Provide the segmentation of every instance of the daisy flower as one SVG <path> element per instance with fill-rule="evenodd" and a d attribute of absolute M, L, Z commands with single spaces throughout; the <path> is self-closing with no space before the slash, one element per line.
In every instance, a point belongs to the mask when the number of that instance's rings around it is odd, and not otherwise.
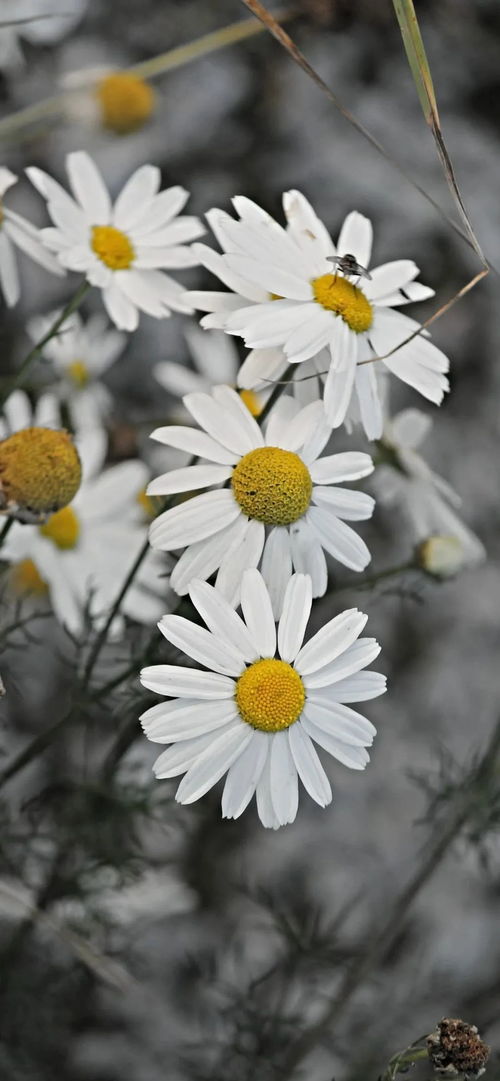
<path fill-rule="evenodd" d="M 461 520 L 456 511 L 461 505 L 461 499 L 447 481 L 432 471 L 417 449 L 426 438 L 432 426 L 431 418 L 416 409 L 406 409 L 386 421 L 380 445 L 384 461 L 376 470 L 374 481 L 379 502 L 401 508 L 409 522 L 416 541 L 422 543 L 419 559 L 424 568 L 440 576 L 457 573 L 463 567 L 476 565 L 486 559 L 486 552 L 480 540 Z"/>
<path fill-rule="evenodd" d="M 101 471 L 107 450 L 105 433 L 99 429 L 82 435 L 79 442 L 83 471 L 82 484 L 71 505 L 50 516 L 42 526 L 14 524 L 2 548 L 2 558 L 11 563 L 10 586 L 18 596 L 41 596 L 48 594 L 56 617 L 71 633 L 80 634 L 84 630 L 86 609 L 95 622 L 104 620 L 146 536 L 146 519 L 143 513 L 143 493 L 147 478 L 147 467 L 139 461 L 127 461 Z M 150 552 L 122 603 L 122 612 L 138 622 L 151 623 L 164 611 L 167 590 L 166 567 L 162 559 Z M 118 619 L 113 629 L 115 635 L 120 633 L 124 621 Z"/>
<path fill-rule="evenodd" d="M 431 296 L 433 291 L 414 280 L 419 270 L 412 260 L 398 260 L 369 269 L 372 244 L 372 223 L 356 211 L 349 214 L 343 223 L 336 247 L 305 197 L 295 190 L 282 196 L 288 229 L 284 229 L 252 201 L 239 196 L 233 200 L 239 221 L 217 210 L 206 216 L 223 250 L 223 255 L 211 251 L 203 245 L 194 245 L 199 261 L 216 273 L 232 292 L 225 294 L 190 293 L 185 296 L 196 306 L 215 313 L 215 319 L 228 333 L 240 335 L 251 349 L 283 349 L 287 363 L 302 364 L 316 357 L 323 349 L 328 351 L 324 397 L 327 417 L 333 428 L 343 423 L 353 391 L 357 396 L 366 433 L 371 440 L 382 435 L 382 416 L 372 359 L 398 349 L 379 363 L 438 405 L 449 386 L 445 374 L 449 366 L 448 358 L 428 340 L 427 331 L 403 346 L 407 338 L 421 329 L 418 323 L 392 308 Z M 252 380 L 248 378 L 248 369 L 239 376 L 248 383 L 264 375 L 265 361 L 251 359 Z M 343 262 L 347 256 L 360 270 L 354 272 Z"/>
<path fill-rule="evenodd" d="M 356 609 L 346 610 L 325 624 L 306 644 L 302 644 L 312 602 L 311 580 L 308 575 L 294 574 L 289 581 L 277 633 L 269 593 L 260 572 L 252 568 L 243 575 L 240 618 L 214 588 L 201 581 L 193 581 L 189 595 L 209 630 L 176 615 L 165 615 L 158 625 L 166 640 L 205 667 L 206 671 L 174 665 L 155 665 L 142 670 L 140 680 L 145 687 L 174 700 L 149 708 L 140 719 L 149 740 L 172 745 L 155 762 L 154 771 L 159 780 L 185 774 L 175 796 L 181 804 L 197 801 L 227 773 L 222 798 L 222 817 L 239 818 L 255 793 L 258 813 L 263 825 L 274 829 L 294 821 L 298 810 L 298 778 L 312 799 L 323 808 L 332 801 L 331 787 L 315 748 L 315 743 L 349 768 L 363 770 L 370 759 L 366 747 L 372 744 L 376 728 L 346 703 L 371 699 L 385 692 L 385 676 L 363 670 L 381 650 L 374 638 L 358 638 L 368 618 Z"/>
<path fill-rule="evenodd" d="M 17 182 L 17 178 L 8 168 L 0 167 L 0 286 L 8 307 L 14 306 L 20 297 L 20 285 L 14 247 L 17 247 L 45 269 L 58 276 L 64 276 L 65 272 L 59 265 L 54 256 L 45 248 L 40 236 L 40 231 L 25 219 L 4 205 L 4 194 Z"/>
<path fill-rule="evenodd" d="M 61 88 L 65 93 L 64 111 L 68 120 L 82 122 L 96 129 L 105 129 L 121 136 L 137 131 L 150 120 L 155 110 L 156 97 L 151 85 L 130 71 L 115 71 L 101 65 L 66 73 L 60 81 Z"/>
<path fill-rule="evenodd" d="M 158 268 L 183 268 L 196 265 L 198 260 L 186 243 L 205 232 L 198 218 L 178 215 L 188 199 L 188 193 L 180 187 L 172 187 L 158 194 L 161 178 L 160 169 L 151 165 L 144 165 L 133 173 L 113 205 L 100 173 L 89 156 L 81 150 L 67 155 L 67 170 L 73 198 L 49 175 L 35 167 L 27 168 L 27 174 L 46 201 L 54 227 L 42 230 L 41 236 L 48 248 L 56 253 L 60 264 L 65 268 L 84 273 L 89 283 L 101 289 L 104 304 L 110 317 L 119 329 L 134 331 L 138 326 L 139 310 L 157 318 L 168 317 L 173 310 L 190 313 L 192 309 L 181 299 L 185 291 L 176 281 Z"/>
<path fill-rule="evenodd" d="M 124 350 L 127 343 L 126 335 L 111 327 L 103 315 L 93 315 L 85 323 L 76 311 L 66 320 L 59 331 L 43 348 L 43 357 L 51 363 L 58 382 L 54 390 L 60 400 L 67 404 L 73 427 L 77 431 L 86 428 L 99 426 L 111 410 L 112 398 L 108 390 L 101 381 L 101 376 L 117 359 Z M 27 329 L 34 342 L 41 340 L 61 313 L 56 311 L 44 316 L 33 317 L 28 323 Z"/>
<path fill-rule="evenodd" d="M 154 369 L 155 377 L 168 393 L 179 399 L 189 392 L 209 392 L 214 384 L 227 384 L 236 386 L 240 364 L 240 359 L 236 346 L 231 337 L 220 331 L 203 332 L 195 325 L 191 325 L 183 332 L 195 367 L 194 371 L 183 364 L 169 361 L 159 362 Z M 259 416 L 271 393 L 272 387 L 268 385 L 259 393 L 249 390 L 241 390 L 240 396 L 253 416 Z"/>
<path fill-rule="evenodd" d="M 12 70 L 23 64 L 23 57 L 19 42 L 20 37 L 35 45 L 48 45 L 59 41 L 73 30 L 81 19 L 87 5 L 87 0 L 64 0 L 64 14 L 56 14 L 54 0 L 2 0 L 0 16 L 0 69 Z"/>
<path fill-rule="evenodd" d="M 339 483 L 370 475 L 374 466 L 369 455 L 351 451 L 319 458 L 331 434 L 320 400 L 301 409 L 293 398 L 281 398 L 270 414 L 264 434 L 236 392 L 227 386 L 214 387 L 212 395 L 197 393 L 185 395 L 184 404 L 202 430 L 172 425 L 155 430 L 151 437 L 169 446 L 188 451 L 200 459 L 199 464 L 168 472 L 151 482 L 148 488 L 149 495 L 168 495 L 217 485 L 217 489 L 197 496 L 160 514 L 150 527 L 151 546 L 166 551 L 185 548 L 172 573 L 171 585 L 181 596 L 187 592 L 192 578 L 206 579 L 218 570 L 216 586 L 232 604 L 237 605 L 243 571 L 262 562 L 262 572 L 271 593 L 274 611 L 279 614 L 292 568 L 311 575 L 313 596 L 323 596 L 327 586 L 327 566 L 324 551 L 352 570 L 362 571 L 371 558 L 366 544 L 343 519 L 358 521 L 371 517 L 375 501 L 365 493 L 337 487 Z"/>

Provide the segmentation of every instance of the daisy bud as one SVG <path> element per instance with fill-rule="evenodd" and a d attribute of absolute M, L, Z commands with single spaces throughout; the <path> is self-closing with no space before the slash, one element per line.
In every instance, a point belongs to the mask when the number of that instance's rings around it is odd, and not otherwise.
<path fill-rule="evenodd" d="M 427 1037 L 427 1046 L 429 1057 L 436 1072 L 442 1075 L 450 1077 L 479 1077 L 484 1071 L 491 1050 L 479 1037 L 477 1027 L 458 1019 L 443 1018 L 439 1023 L 436 1030 Z"/>
<path fill-rule="evenodd" d="M 155 104 L 155 96 L 151 87 L 141 79 L 127 72 L 114 72 L 104 78 L 97 86 L 95 91 L 101 114 L 102 123 L 104 127 L 120 135 L 125 135 L 140 129 L 150 118 L 154 110 Z"/>
<path fill-rule="evenodd" d="M 418 565 L 431 576 L 441 579 L 454 577 L 462 569 L 464 561 L 464 553 L 462 545 L 456 537 L 437 534 L 428 538 L 417 547 L 416 554 L 416 560 Z"/>
<path fill-rule="evenodd" d="M 32 427 L 18 431 L 0 443 L 0 512 L 6 513 L 25 523 L 39 523 L 71 502 L 79 488 L 81 480 L 81 465 L 79 457 L 70 435 L 62 430 L 55 430 L 38 427 Z"/>

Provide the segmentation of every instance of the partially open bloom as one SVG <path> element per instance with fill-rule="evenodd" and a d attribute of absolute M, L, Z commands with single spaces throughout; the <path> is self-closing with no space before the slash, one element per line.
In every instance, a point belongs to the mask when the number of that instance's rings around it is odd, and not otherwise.
<path fill-rule="evenodd" d="M 109 325 L 105 316 L 97 314 L 90 317 L 85 323 L 76 311 L 64 323 L 57 334 L 43 347 L 43 357 L 51 362 L 57 382 L 53 388 L 59 399 L 67 404 L 74 429 L 79 430 L 100 425 L 110 411 L 112 400 L 109 392 L 100 378 L 126 348 L 127 340 L 125 335 Z M 28 323 L 28 330 L 34 342 L 41 340 L 55 321 L 60 313 L 56 311 L 44 316 L 33 317 Z"/>
<path fill-rule="evenodd" d="M 382 416 L 372 360 L 380 356 L 388 370 L 438 405 L 447 387 L 448 358 L 422 335 L 419 323 L 390 309 L 432 295 L 432 290 L 414 281 L 419 271 L 414 262 L 405 259 L 378 266 L 368 273 L 372 244 L 371 221 L 354 211 L 344 221 L 336 247 L 307 200 L 297 190 L 284 193 L 283 202 L 288 228 L 284 229 L 251 200 L 237 196 L 233 201 L 240 220 L 213 209 L 207 217 L 224 251 L 221 256 L 202 245 L 194 245 L 199 259 L 233 291 L 228 294 L 186 294 L 196 306 L 215 313 L 227 332 L 240 335 L 251 349 L 282 349 L 289 364 L 301 364 L 316 357 L 325 347 L 329 353 L 324 394 L 327 417 L 333 428 L 343 423 L 354 389 L 358 397 L 362 420 L 369 438 L 378 438 L 382 430 Z M 345 256 L 357 263 L 361 273 L 345 269 Z"/>
<path fill-rule="evenodd" d="M 64 276 L 64 271 L 59 265 L 56 259 L 45 247 L 40 237 L 40 231 L 24 218 L 6 207 L 3 200 L 5 193 L 17 182 L 17 178 L 8 168 L 0 167 L 0 286 L 8 306 L 13 307 L 20 297 L 20 284 L 14 248 L 17 247 L 45 269 L 59 276 Z"/>
<path fill-rule="evenodd" d="M 148 494 L 166 495 L 218 485 L 216 490 L 199 495 L 160 514 L 149 529 L 152 547 L 167 551 L 185 548 L 172 573 L 171 586 L 181 595 L 186 593 L 193 577 L 206 579 L 218 570 L 216 585 L 233 604 L 238 603 L 242 572 L 262 562 L 262 572 L 271 594 L 274 612 L 279 615 L 285 590 L 293 569 L 311 575 L 313 596 L 321 596 L 327 588 L 327 569 L 325 551 L 350 569 L 361 571 L 371 559 L 366 544 L 343 519 L 358 521 L 371 517 L 375 501 L 365 493 L 336 486 L 340 483 L 370 475 L 374 466 L 369 456 L 355 451 L 319 457 L 331 434 L 320 400 L 301 409 L 293 398 L 281 398 L 270 414 L 264 434 L 236 392 L 227 386 L 214 387 L 212 395 L 196 393 L 185 396 L 184 404 L 203 430 L 174 426 L 157 429 L 151 437 L 170 446 L 189 451 L 201 459 L 201 463 L 166 473 L 150 483 Z"/>
<path fill-rule="evenodd" d="M 42 526 L 16 525 L 10 530 L 1 555 L 11 563 L 11 587 L 20 596 L 49 594 L 55 616 L 73 633 L 82 633 L 86 616 L 98 623 L 105 618 L 146 536 L 146 517 L 143 512 L 143 493 L 147 478 L 147 467 L 139 461 L 127 461 L 101 471 L 106 452 L 106 441 L 102 429 L 83 434 L 79 443 L 84 473 L 82 485 L 71 505 L 50 516 Z M 165 608 L 167 589 L 167 566 L 156 553 L 150 551 L 126 596 L 120 611 L 139 622 L 148 623 L 156 619 Z M 112 628 L 115 635 L 120 632 L 122 622 L 121 616 Z"/>
<path fill-rule="evenodd" d="M 34 414 L 24 392 L 15 391 L 4 404 L 5 420 L 0 423 L 0 512 L 17 518 L 20 522 L 43 523 L 49 516 L 65 507 L 75 496 L 81 481 L 81 465 L 79 455 L 68 432 L 53 426 L 58 424 L 58 412 L 56 404 L 52 396 L 46 394 Z"/>
<path fill-rule="evenodd" d="M 477 565 L 485 559 L 485 549 L 478 537 L 463 523 L 455 510 L 461 506 L 461 499 L 448 482 L 432 471 L 417 449 L 426 437 L 432 425 L 431 418 L 416 409 L 408 409 L 385 421 L 384 432 L 380 445 L 384 461 L 376 469 L 374 483 L 378 500 L 391 506 L 399 506 L 409 521 L 416 542 L 419 542 L 418 561 L 423 568 L 437 577 L 450 577 L 464 567 Z"/>
<path fill-rule="evenodd" d="M 29 168 L 26 173 L 46 200 L 55 227 L 42 230 L 41 236 L 48 248 L 56 253 L 60 264 L 68 269 L 83 272 L 90 284 L 102 289 L 103 301 L 110 317 L 119 328 L 130 331 L 137 328 L 140 310 L 158 319 L 169 316 L 172 310 L 190 312 L 190 307 L 181 299 L 185 290 L 159 268 L 183 268 L 196 265 L 198 259 L 186 244 L 205 231 L 196 217 L 178 216 L 188 198 L 188 193 L 179 186 L 158 193 L 161 177 L 159 168 L 145 164 L 131 176 L 113 205 L 100 173 L 89 156 L 84 151 L 68 154 L 67 171 L 74 198 L 70 197 L 60 184 L 38 168 Z"/>
<path fill-rule="evenodd" d="M 370 759 L 366 749 L 373 741 L 375 726 L 345 703 L 371 699 L 385 692 L 385 677 L 379 673 L 362 671 L 380 653 L 376 640 L 359 638 L 368 617 L 354 609 L 339 613 L 302 646 L 312 600 L 311 580 L 308 575 L 294 574 L 288 582 L 281 619 L 276 630 L 269 593 L 259 572 L 252 568 L 243 575 L 240 618 L 214 588 L 199 580 L 192 583 L 189 596 L 209 629 L 205 630 L 178 615 L 166 615 L 158 624 L 166 639 L 208 670 L 204 671 L 175 665 L 156 665 L 141 671 L 142 685 L 174 700 L 151 707 L 141 718 L 144 731 L 152 742 L 172 744 L 157 760 L 153 770 L 159 779 L 185 774 L 175 796 L 180 803 L 191 803 L 200 798 L 227 773 L 222 799 L 222 814 L 228 818 L 239 818 L 256 792 L 258 814 L 264 826 L 274 828 L 294 821 L 298 807 L 298 778 L 312 799 L 324 808 L 332 799 L 330 784 L 314 747 L 314 742 L 349 768 L 363 770 Z"/>

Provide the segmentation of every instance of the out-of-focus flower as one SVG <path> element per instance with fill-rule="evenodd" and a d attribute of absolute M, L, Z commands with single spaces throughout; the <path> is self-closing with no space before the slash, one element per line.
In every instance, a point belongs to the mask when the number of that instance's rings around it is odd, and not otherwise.
<path fill-rule="evenodd" d="M 0 512 L 14 517 L 24 523 L 43 523 L 49 516 L 65 507 L 74 497 L 80 485 L 82 473 L 80 459 L 71 437 L 68 433 L 55 427 L 59 422 L 58 407 L 52 395 L 45 395 L 33 413 L 25 392 L 16 391 L 8 397 L 4 407 L 5 419 L 0 422 Z"/>
<path fill-rule="evenodd" d="M 479 1037 L 477 1026 L 469 1024 L 459 1019 L 444 1018 L 438 1025 L 436 1030 L 427 1037 L 427 1045 L 429 1057 L 434 1068 L 440 1075 L 450 1078 L 462 1077 L 467 1078 L 477 1078 L 483 1074 L 490 1054 L 490 1048 Z"/>
<path fill-rule="evenodd" d="M 361 671 L 380 653 L 376 640 L 358 638 L 368 618 L 354 608 L 337 615 L 302 646 L 312 600 L 311 580 L 308 575 L 294 574 L 288 584 L 277 635 L 269 593 L 261 574 L 253 568 L 244 572 L 241 595 L 242 620 L 214 588 L 201 581 L 192 582 L 190 596 L 209 631 L 179 616 L 167 615 L 158 624 L 166 639 L 209 671 L 170 665 L 151 666 L 140 673 L 144 687 L 174 700 L 151 707 L 141 718 L 146 736 L 154 742 L 172 744 L 157 760 L 153 770 L 159 779 L 185 774 L 175 796 L 180 803 L 191 803 L 200 798 L 227 773 L 222 799 L 222 814 L 228 818 L 238 818 L 256 793 L 258 814 L 264 826 L 274 828 L 293 822 L 298 811 L 298 778 L 310 796 L 323 808 L 332 800 L 331 788 L 316 751 L 314 742 L 351 769 L 364 769 L 370 758 L 366 750 L 375 735 L 375 726 L 345 703 L 370 699 L 385 692 L 385 677 L 378 673 Z"/>
<path fill-rule="evenodd" d="M 238 603 L 243 571 L 262 562 L 262 571 L 272 598 L 274 612 L 279 616 L 292 568 L 311 575 L 313 596 L 323 596 L 327 586 L 327 568 L 324 550 L 350 569 L 361 571 L 372 558 L 365 543 L 343 519 L 358 521 L 371 517 L 375 501 L 365 493 L 337 487 L 339 483 L 368 476 L 374 467 L 369 455 L 352 451 L 319 458 L 331 434 L 320 400 L 301 409 L 293 398 L 281 398 L 270 414 L 264 434 L 237 394 L 227 386 L 214 387 L 213 394 L 189 393 L 183 402 L 202 430 L 173 426 L 157 429 L 151 437 L 169 446 L 189 451 L 203 462 L 166 473 L 150 483 L 149 494 L 166 495 L 229 483 L 229 487 L 201 494 L 160 514 L 150 528 L 151 545 L 163 551 L 185 548 L 172 573 L 171 586 L 181 595 L 185 594 L 193 577 L 206 579 L 218 570 L 216 586 L 233 605 Z"/>
<path fill-rule="evenodd" d="M 19 596 L 48 593 L 55 615 L 72 633 L 79 634 L 84 629 L 85 611 L 97 623 L 104 620 L 145 538 L 148 516 L 145 512 L 143 495 L 148 475 L 147 467 L 140 461 L 127 461 L 101 471 L 106 452 L 106 440 L 101 429 L 82 434 L 79 444 L 83 468 L 83 482 L 72 504 L 50 517 L 42 526 L 16 525 L 10 530 L 2 549 L 2 557 L 12 563 L 10 585 Z M 121 611 L 132 619 L 146 624 L 158 619 L 170 597 L 166 578 L 167 564 L 155 553 L 149 551 L 122 604 Z M 121 618 L 114 621 L 113 634 L 119 635 L 123 622 Z"/>
<path fill-rule="evenodd" d="M 204 310 L 217 313 L 217 320 L 229 333 L 240 335 L 251 349 L 282 348 L 289 363 L 298 364 L 312 359 L 327 347 L 330 355 L 324 391 L 325 409 L 332 428 L 343 423 L 354 390 L 357 394 L 361 415 L 368 439 L 381 437 L 382 415 L 372 359 L 383 355 L 385 368 L 438 405 L 448 387 L 448 358 L 421 334 L 419 324 L 391 308 L 431 296 L 434 291 L 414 281 L 419 270 L 413 261 L 405 259 L 381 265 L 368 272 L 372 245 L 372 223 L 356 211 L 349 214 L 343 224 L 336 247 L 305 197 L 295 190 L 283 195 L 283 203 L 288 229 L 283 228 L 251 200 L 237 196 L 233 201 L 239 221 L 216 209 L 206 216 L 224 252 L 221 256 L 202 245 L 194 245 L 199 261 L 219 276 L 232 293 L 188 293 L 185 298 Z M 413 334 L 418 335 L 406 344 L 401 344 Z"/>
<path fill-rule="evenodd" d="M 431 418 L 416 409 L 407 409 L 386 421 L 380 447 L 384 461 L 376 469 L 374 483 L 378 502 L 399 506 L 409 521 L 417 542 L 422 542 L 418 551 L 418 561 L 427 571 L 440 577 L 451 576 L 463 567 L 477 565 L 486 558 L 484 546 L 474 533 L 463 523 L 455 511 L 461 504 L 461 499 L 447 481 L 432 471 L 417 451 L 432 426 Z"/>
<path fill-rule="evenodd" d="M 195 371 L 182 364 L 168 361 L 159 362 L 154 369 L 154 374 L 159 383 L 174 397 L 182 398 L 185 394 L 193 392 L 209 392 L 215 384 L 226 384 L 236 386 L 240 364 L 237 348 L 229 336 L 219 331 L 202 331 L 195 324 L 185 329 L 185 336 L 195 367 Z M 273 387 L 269 385 L 266 389 L 259 393 L 249 390 L 240 390 L 240 396 L 253 416 L 259 416 L 271 393 Z M 183 409 L 183 416 L 189 416 L 187 410 Z"/>
<path fill-rule="evenodd" d="M 121 329 L 132 331 L 137 328 L 140 310 L 156 318 L 166 318 L 173 310 L 190 313 L 191 309 L 183 300 L 184 288 L 159 268 L 182 268 L 194 266 L 199 261 L 186 243 L 205 232 L 198 218 L 178 215 L 188 199 L 188 193 L 180 187 L 173 187 L 158 194 L 161 179 L 160 170 L 153 165 L 144 165 L 131 176 L 113 205 L 100 173 L 89 156 L 84 151 L 68 154 L 67 171 L 74 198 L 70 197 L 60 184 L 38 168 L 30 167 L 26 173 L 45 199 L 55 227 L 42 230 L 40 234 L 47 247 L 56 253 L 61 265 L 68 269 L 83 272 L 90 283 L 102 290 L 103 302 L 112 321 Z"/>
<path fill-rule="evenodd" d="M 100 66 L 69 72 L 61 80 L 61 87 L 67 94 L 64 111 L 70 121 L 79 121 L 95 128 L 105 129 L 119 135 L 125 135 L 135 132 L 145 125 L 154 113 L 156 98 L 153 90 L 149 84 L 139 77 L 128 71 L 113 71 L 106 67 Z"/>
<path fill-rule="evenodd" d="M 17 182 L 17 178 L 8 168 L 0 167 L 0 285 L 7 304 L 10 308 L 15 305 L 20 295 L 20 282 L 13 245 L 17 247 L 45 269 L 59 276 L 64 276 L 65 272 L 51 253 L 46 249 L 40 237 L 40 231 L 24 218 L 6 207 L 4 203 L 4 194 Z"/>
<path fill-rule="evenodd" d="M 2 0 L 0 11 L 0 69 L 10 71 L 23 64 L 23 56 L 18 38 L 24 39 L 35 45 L 48 45 L 56 43 L 72 32 L 84 14 L 88 0 L 58 0 L 57 4 L 52 0 Z M 58 13 L 57 7 L 65 9 Z"/>
<path fill-rule="evenodd" d="M 84 323 L 76 311 L 64 323 L 60 330 L 43 348 L 43 356 L 51 362 L 58 380 L 53 389 L 59 400 L 67 403 L 73 426 L 76 431 L 99 426 L 110 412 L 112 401 L 111 395 L 100 378 L 122 353 L 127 343 L 126 335 L 111 327 L 103 315 L 93 315 Z M 28 323 L 28 330 L 34 342 L 41 340 L 61 313 L 56 311 L 44 316 L 33 317 Z"/>

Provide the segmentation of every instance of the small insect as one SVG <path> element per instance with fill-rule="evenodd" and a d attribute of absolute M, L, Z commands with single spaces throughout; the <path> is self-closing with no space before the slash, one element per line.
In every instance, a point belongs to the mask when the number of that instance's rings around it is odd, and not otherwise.
<path fill-rule="evenodd" d="M 347 253 L 342 256 L 331 256 L 326 258 L 347 277 L 365 277 L 371 280 L 371 276 L 367 269 L 358 263 L 353 254 Z"/>

